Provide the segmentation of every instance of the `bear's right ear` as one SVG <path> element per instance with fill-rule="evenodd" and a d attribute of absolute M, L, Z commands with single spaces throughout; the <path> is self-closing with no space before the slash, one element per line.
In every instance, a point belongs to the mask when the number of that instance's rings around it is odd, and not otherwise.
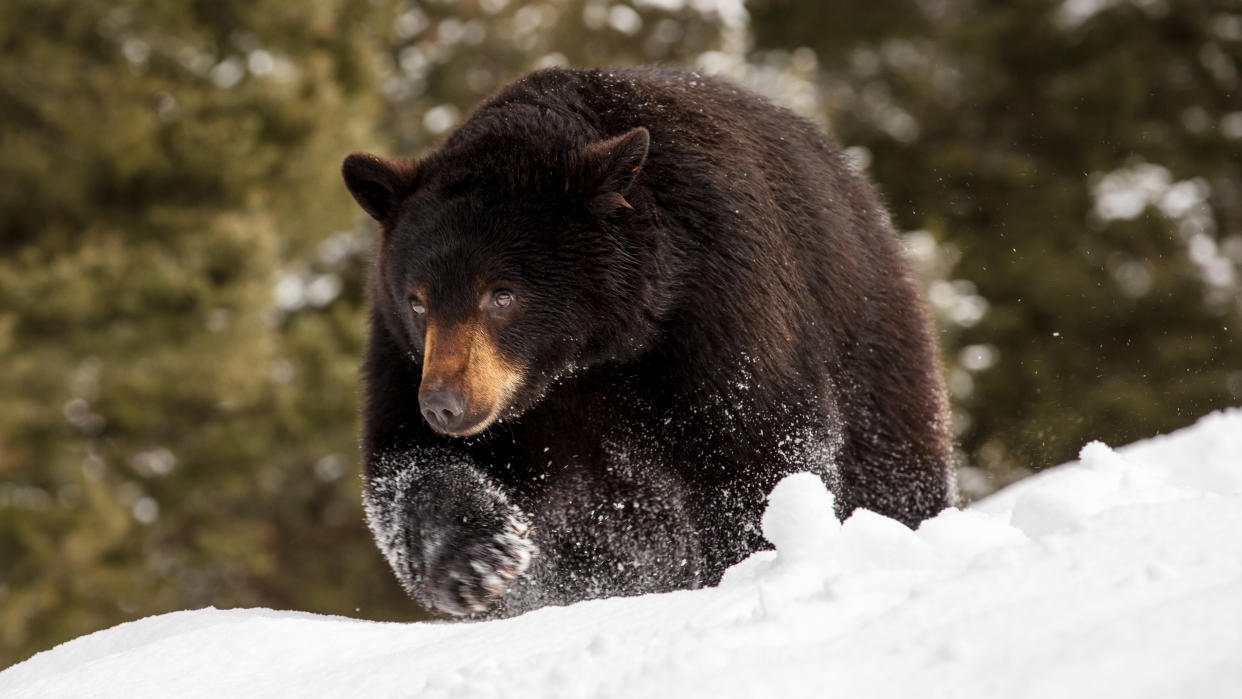
<path fill-rule="evenodd" d="M 413 187 L 415 176 L 415 164 L 405 160 L 391 160 L 364 153 L 353 153 L 346 157 L 342 165 L 342 174 L 346 185 L 355 200 L 371 217 L 382 223 L 389 223 L 398 206 Z"/>
<path fill-rule="evenodd" d="M 650 138 L 648 130 L 640 126 L 617 136 L 587 145 L 577 153 L 570 179 L 566 186 L 585 198 L 588 207 L 592 213 L 601 218 L 622 207 L 632 208 L 625 197 L 644 164 L 648 153 Z"/>

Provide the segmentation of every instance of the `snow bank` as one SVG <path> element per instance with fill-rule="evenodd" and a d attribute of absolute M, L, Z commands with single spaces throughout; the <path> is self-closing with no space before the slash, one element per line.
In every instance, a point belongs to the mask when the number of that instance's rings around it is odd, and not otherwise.
<path fill-rule="evenodd" d="M 1208 416 L 1187 430 L 1115 450 L 1097 442 L 1084 447 L 1079 461 L 1042 473 L 966 510 L 945 512 L 914 532 L 873 513 L 859 512 L 842 524 L 832 517 L 832 497 L 816 478 L 803 474 L 787 477 L 773 492 L 761 526 L 777 550 L 757 554 L 730 570 L 718 588 L 595 602 L 541 610 L 509 620 L 463 624 L 391 624 L 268 610 L 196 610 L 143 619 L 77 639 L 0 673 L 0 697 L 159 696 L 682 697 L 1101 697 L 1242 697 L 1242 409 Z"/>

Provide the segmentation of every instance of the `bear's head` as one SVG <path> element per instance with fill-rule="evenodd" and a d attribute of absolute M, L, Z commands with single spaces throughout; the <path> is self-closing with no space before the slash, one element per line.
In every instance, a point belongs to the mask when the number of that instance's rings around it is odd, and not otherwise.
<path fill-rule="evenodd" d="M 650 192 L 637 182 L 649 149 L 649 134 L 642 126 L 611 137 L 593 137 L 582 128 L 546 134 L 547 113 L 524 120 L 513 115 L 485 124 L 477 118 L 467 123 L 439 149 L 416 163 L 355 153 L 344 159 L 343 175 L 349 190 L 363 209 L 380 223 L 382 231 L 372 274 L 373 315 L 422 369 L 417 401 L 430 427 L 448 435 L 469 436 L 482 432 L 499 419 L 517 416 L 539 401 L 552 383 L 586 367 L 631 356 L 649 342 L 665 305 L 661 271 L 668 267 L 665 241 L 654 222 Z"/>

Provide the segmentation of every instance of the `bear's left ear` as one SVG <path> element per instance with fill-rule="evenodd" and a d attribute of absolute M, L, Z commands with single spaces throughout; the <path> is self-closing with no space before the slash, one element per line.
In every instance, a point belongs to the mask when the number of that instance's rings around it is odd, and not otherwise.
<path fill-rule="evenodd" d="M 575 161 L 575 171 L 567 185 L 583 197 L 592 214 L 602 218 L 621 207 L 632 208 L 625 198 L 647 157 L 650 140 L 648 129 L 640 126 L 614 137 L 587 145 L 578 152 Z"/>

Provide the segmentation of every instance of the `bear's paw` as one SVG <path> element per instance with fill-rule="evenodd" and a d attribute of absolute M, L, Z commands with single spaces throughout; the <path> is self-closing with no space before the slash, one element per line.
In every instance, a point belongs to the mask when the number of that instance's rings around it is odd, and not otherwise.
<path fill-rule="evenodd" d="M 509 590 L 510 586 L 525 573 L 540 551 L 530 536 L 532 528 L 515 509 L 504 521 L 498 531 L 469 529 L 456 532 L 444 546 L 424 581 L 424 602 L 436 611 L 454 615 L 466 615 L 485 611 Z"/>

